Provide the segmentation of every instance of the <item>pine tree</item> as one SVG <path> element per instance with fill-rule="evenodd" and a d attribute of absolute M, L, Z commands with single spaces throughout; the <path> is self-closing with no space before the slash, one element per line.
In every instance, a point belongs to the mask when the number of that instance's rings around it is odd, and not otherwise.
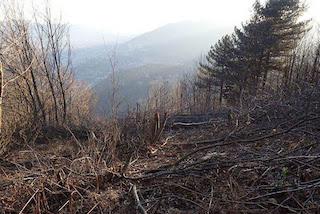
<path fill-rule="evenodd" d="M 298 20 L 306 9 L 304 4 L 300 4 L 300 0 L 269 0 L 263 5 L 257 0 L 253 6 L 254 12 L 249 22 L 242 24 L 242 28 L 235 28 L 234 34 L 225 36 L 212 47 L 207 55 L 205 63 L 200 63 L 199 70 L 199 79 L 207 84 L 212 84 L 217 87 L 220 86 L 220 105 L 223 97 L 230 99 L 241 99 L 243 94 L 255 95 L 259 89 L 264 89 L 268 76 L 271 71 L 281 75 L 284 80 L 287 76 L 284 66 L 287 61 L 286 59 L 307 30 L 308 21 L 300 21 Z"/>
<path fill-rule="evenodd" d="M 221 106 L 223 97 L 223 96 L 229 94 L 230 89 L 236 88 L 237 83 L 236 78 L 239 76 L 235 74 L 235 68 L 238 64 L 238 60 L 236 58 L 236 51 L 233 36 L 227 35 L 221 39 L 213 46 L 211 48 L 206 58 L 206 62 L 200 63 L 198 76 L 202 83 L 201 87 L 206 87 L 206 85 L 210 84 L 214 86 L 219 88 L 219 102 Z"/>
<path fill-rule="evenodd" d="M 264 21 L 268 23 L 267 31 L 269 35 L 266 38 L 264 42 L 267 48 L 266 56 L 264 60 L 263 81 L 263 86 L 267 80 L 268 74 L 271 70 L 279 72 L 285 71 L 284 66 L 285 61 L 284 58 L 289 57 L 291 51 L 295 48 L 297 43 L 308 29 L 307 26 L 310 21 L 299 21 L 299 19 L 306 10 L 306 6 L 299 1 L 301 0 L 268 0 L 265 6 L 255 11 Z M 282 74 L 284 78 L 288 75 L 286 73 Z"/>

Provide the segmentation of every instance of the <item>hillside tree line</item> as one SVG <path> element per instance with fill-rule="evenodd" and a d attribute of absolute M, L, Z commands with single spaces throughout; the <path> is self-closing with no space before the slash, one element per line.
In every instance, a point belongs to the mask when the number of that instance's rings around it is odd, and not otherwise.
<path fill-rule="evenodd" d="M 293 92 L 318 83 L 320 76 L 320 44 L 317 29 L 310 27 L 311 20 L 303 20 L 302 16 L 307 9 L 306 5 L 299 0 L 267 0 L 264 4 L 257 0 L 254 4 L 251 19 L 239 28 L 235 27 L 233 33 L 222 37 L 215 45 L 213 45 L 207 55 L 201 60 L 197 69 L 197 75 L 192 77 L 183 78 L 180 82 L 180 87 L 181 99 L 184 104 L 185 108 L 210 109 L 228 105 L 236 106 L 241 105 L 246 101 L 250 101 L 252 97 L 266 93 L 278 93 Z"/>

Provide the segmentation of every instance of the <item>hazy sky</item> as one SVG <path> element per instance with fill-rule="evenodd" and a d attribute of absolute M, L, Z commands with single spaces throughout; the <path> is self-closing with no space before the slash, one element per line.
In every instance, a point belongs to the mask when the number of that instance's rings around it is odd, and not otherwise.
<path fill-rule="evenodd" d="M 142 33 L 166 24 L 176 22 L 187 20 L 211 20 L 221 25 L 238 25 L 250 17 L 250 13 L 254 0 L 50 0 L 55 11 L 61 11 L 65 20 L 72 24 L 80 24 L 101 29 L 106 29 L 116 33 Z M 310 7 L 307 16 L 314 17 L 320 21 L 320 0 L 306 0 Z"/>

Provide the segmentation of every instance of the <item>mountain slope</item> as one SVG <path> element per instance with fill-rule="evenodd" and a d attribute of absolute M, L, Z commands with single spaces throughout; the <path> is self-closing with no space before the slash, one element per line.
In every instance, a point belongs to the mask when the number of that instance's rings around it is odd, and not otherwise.
<path fill-rule="evenodd" d="M 82 25 L 71 25 L 70 28 L 70 35 L 71 45 L 75 48 L 86 48 L 94 46 L 103 45 L 104 43 L 111 44 L 116 42 L 117 41 L 121 42 L 125 42 L 132 38 L 132 36 L 127 35 L 119 36 L 110 32 L 103 30 L 93 28 Z"/>
<path fill-rule="evenodd" d="M 119 68 L 130 68 L 152 63 L 178 63 L 186 65 L 191 65 L 199 57 L 201 53 L 206 53 L 213 44 L 224 34 L 230 29 L 222 27 L 216 27 L 215 23 L 205 22 L 181 22 L 179 23 L 169 24 L 149 32 L 136 37 L 124 43 L 117 45 L 117 59 Z M 113 47 L 112 44 L 106 47 L 103 45 L 99 45 L 87 48 L 75 50 L 75 59 L 74 63 L 77 73 L 78 78 L 86 80 L 93 85 L 98 83 L 98 81 L 106 77 L 108 69 L 106 49 L 111 51 Z"/>
<path fill-rule="evenodd" d="M 120 71 L 120 72 L 117 76 L 119 84 L 119 89 L 117 99 L 118 101 L 123 100 L 125 104 L 123 107 L 129 106 L 133 106 L 140 100 L 145 98 L 147 93 L 148 89 L 153 82 L 166 82 L 170 84 L 180 76 L 186 71 L 186 67 L 180 64 L 173 64 L 153 63 L 124 70 Z M 107 96 L 111 93 L 112 87 L 110 78 L 106 78 L 97 84 L 94 88 L 97 94 L 99 99 L 98 104 L 98 108 L 103 110 L 107 107 L 109 100 L 109 96 Z"/>

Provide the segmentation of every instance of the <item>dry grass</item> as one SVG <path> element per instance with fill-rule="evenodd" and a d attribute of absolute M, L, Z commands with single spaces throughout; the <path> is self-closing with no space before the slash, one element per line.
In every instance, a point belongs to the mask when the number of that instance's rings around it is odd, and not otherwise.
<path fill-rule="evenodd" d="M 4 213 L 130 213 L 138 212 L 159 213 L 320 213 L 320 148 L 319 144 L 320 132 L 319 93 L 313 93 L 306 96 L 302 94 L 294 99 L 283 100 L 275 99 L 268 102 L 255 100 L 255 104 L 239 112 L 227 111 L 218 118 L 212 114 L 208 116 L 170 116 L 168 124 L 159 141 L 152 143 L 152 121 L 144 117 L 132 117 L 107 123 L 101 126 L 100 131 L 88 131 L 87 138 L 80 139 L 78 134 L 72 134 L 63 138 L 48 138 L 39 142 L 35 141 L 22 147 L 13 149 L 0 159 L 0 189 L 1 193 L 0 208 Z M 210 122 L 192 121 L 193 118 L 206 118 Z M 138 191 L 132 195 L 133 186 Z M 136 202 L 140 202 L 138 211 Z M 304 98 L 307 102 L 301 102 Z"/>

